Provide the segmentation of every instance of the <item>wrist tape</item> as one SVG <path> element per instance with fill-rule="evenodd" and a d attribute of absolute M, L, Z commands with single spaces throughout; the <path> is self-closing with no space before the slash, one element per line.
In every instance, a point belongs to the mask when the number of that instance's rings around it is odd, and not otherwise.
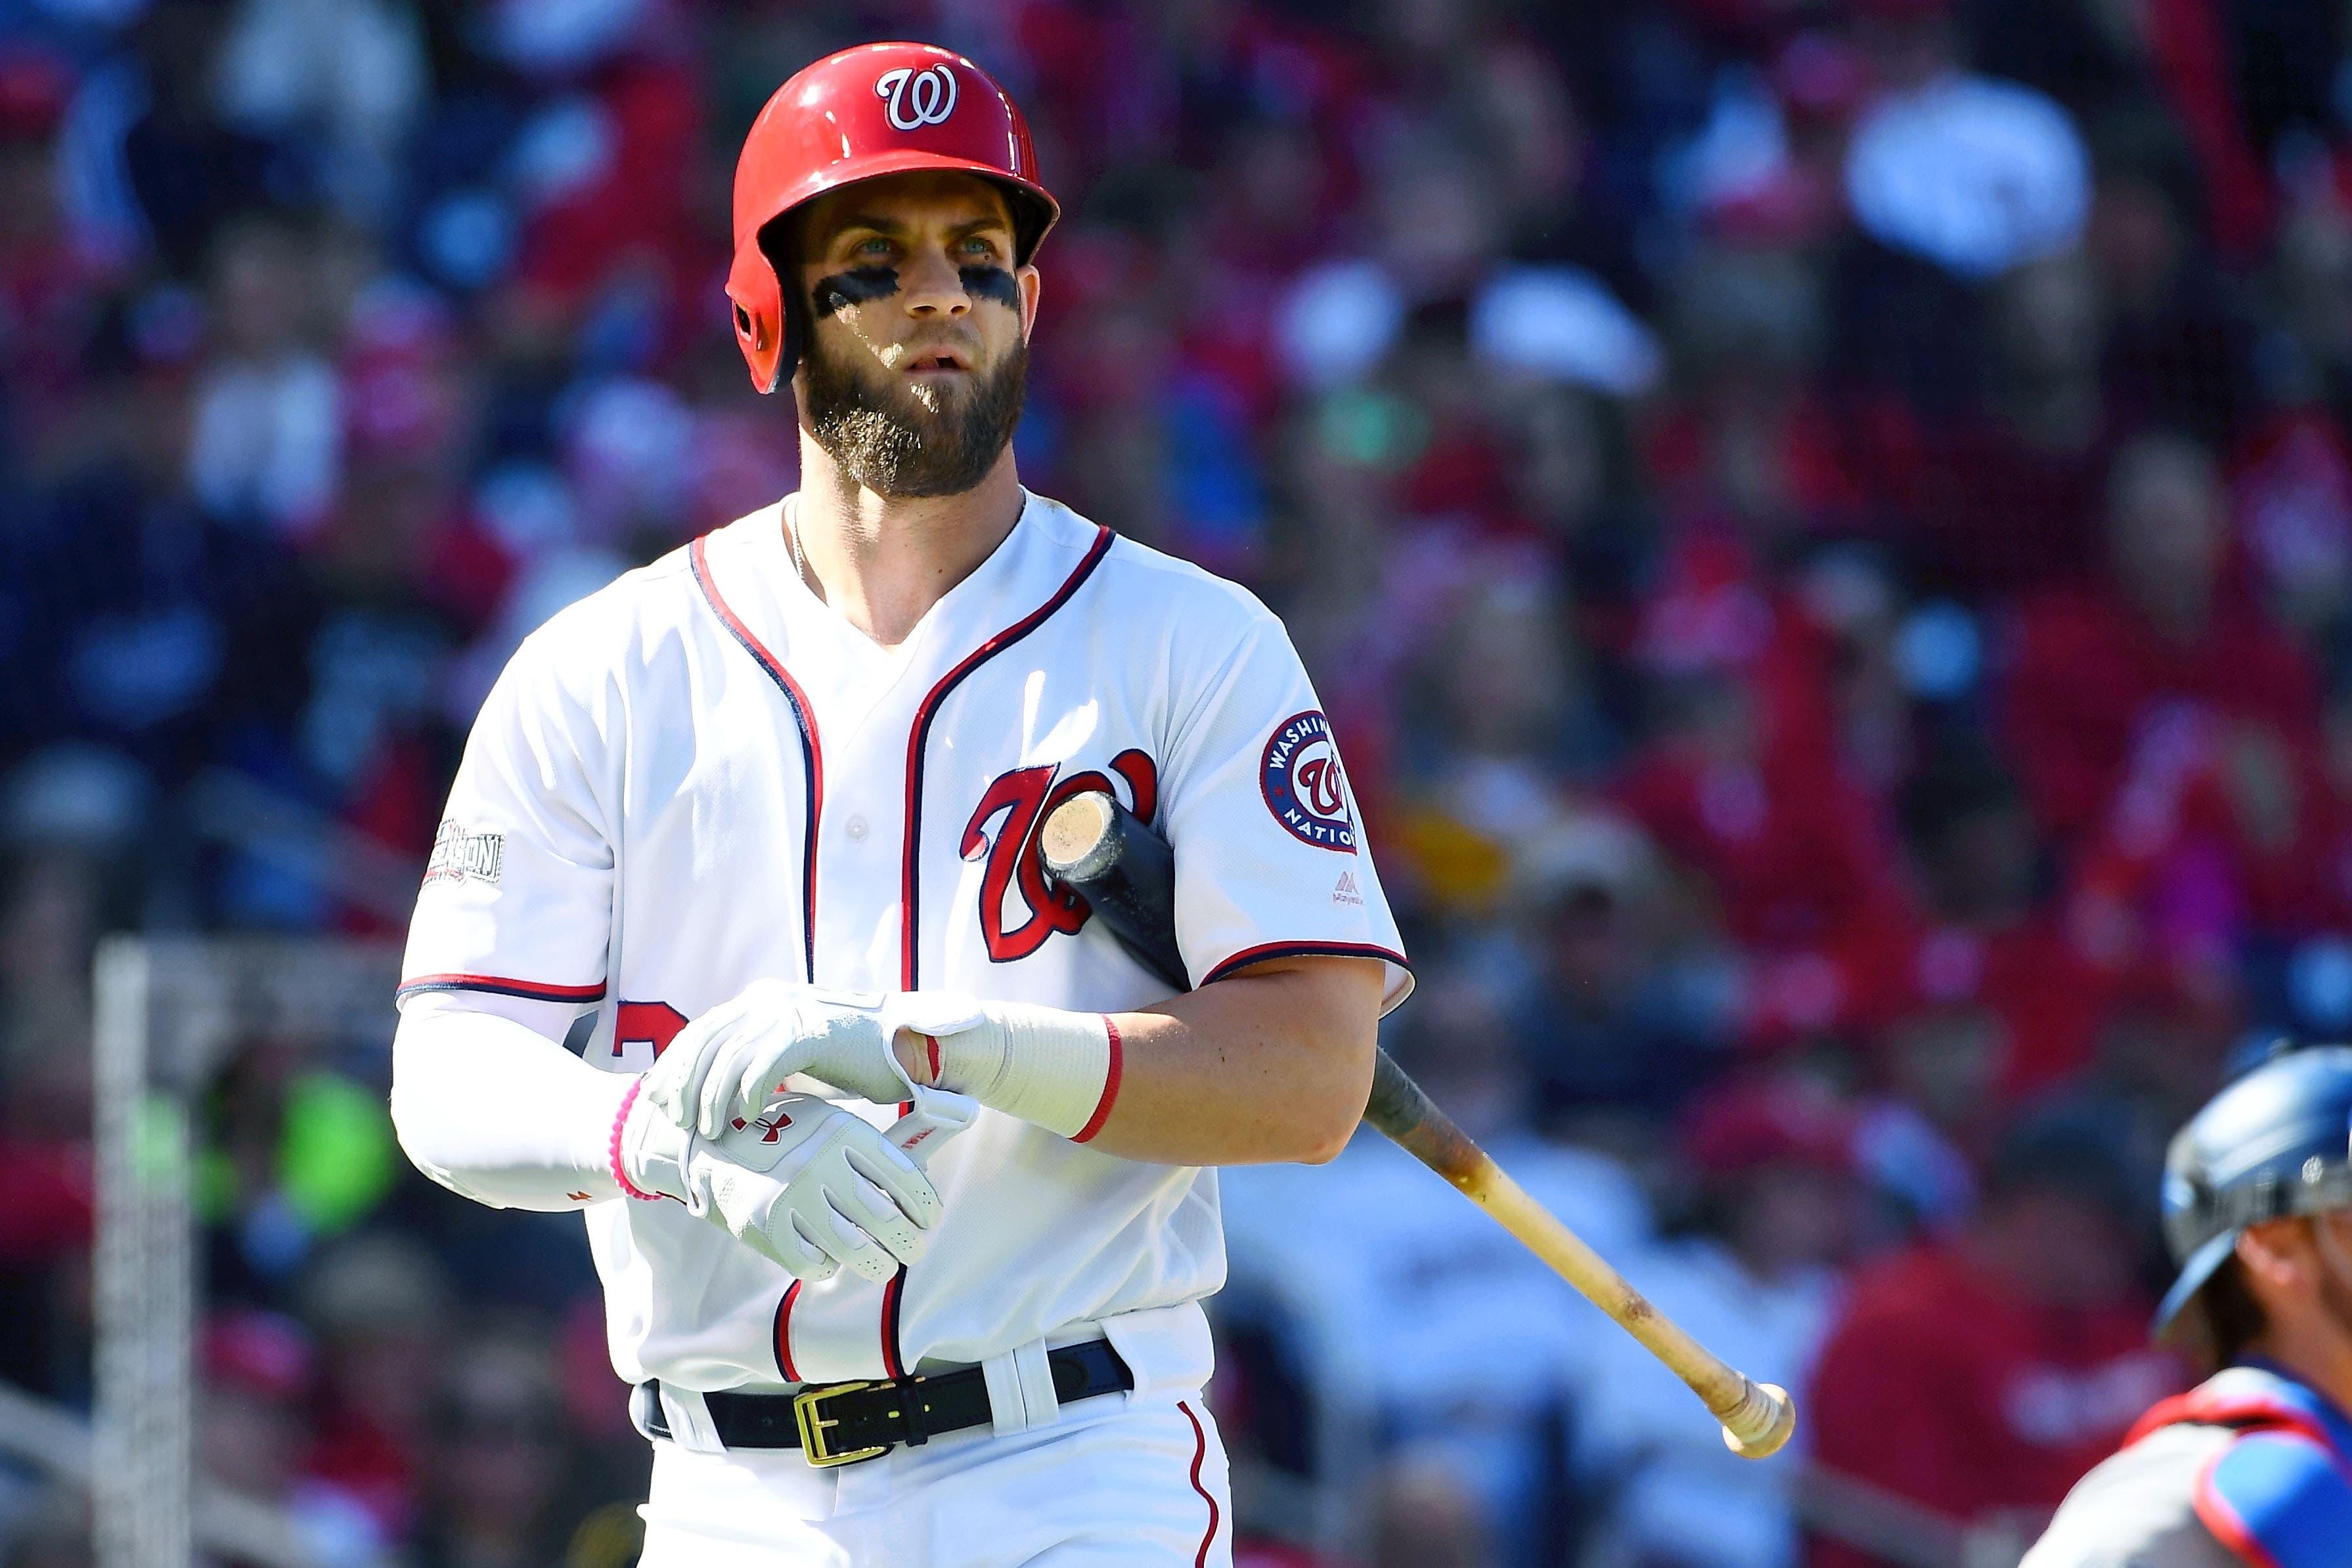
<path fill-rule="evenodd" d="M 1122 1049 L 1115 1027 L 1107 1016 L 1031 1004 L 992 1001 L 982 1005 L 982 1021 L 956 1032 L 934 1037 L 935 1082 L 941 1087 L 971 1095 L 982 1104 L 1082 1143 L 1092 1139 L 1107 1117 L 1118 1092 Z"/>

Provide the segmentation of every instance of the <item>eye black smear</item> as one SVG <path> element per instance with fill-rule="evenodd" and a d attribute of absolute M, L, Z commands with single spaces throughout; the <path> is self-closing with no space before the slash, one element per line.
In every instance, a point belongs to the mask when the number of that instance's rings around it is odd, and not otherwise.
<path fill-rule="evenodd" d="M 1012 273 L 1001 267 L 991 266 L 970 266 L 959 268 L 959 276 L 967 294 L 974 298 L 990 299 L 1017 312 L 1020 303 L 1018 286 Z"/>
<path fill-rule="evenodd" d="M 847 307 L 886 298 L 898 291 L 898 275 L 894 267 L 875 266 L 859 267 L 820 278 L 813 288 L 813 301 L 817 315 L 824 318 Z"/>

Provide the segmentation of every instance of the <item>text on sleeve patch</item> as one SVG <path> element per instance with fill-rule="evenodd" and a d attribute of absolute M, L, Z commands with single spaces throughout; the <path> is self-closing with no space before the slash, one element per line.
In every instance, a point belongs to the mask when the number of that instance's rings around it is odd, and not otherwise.
<path fill-rule="evenodd" d="M 1320 711 L 1308 710 L 1287 718 L 1276 727 L 1267 743 L 1261 766 L 1261 790 L 1272 814 L 1291 834 L 1307 844 L 1339 852 L 1355 853 L 1359 836 L 1345 779 L 1326 717 Z"/>
<path fill-rule="evenodd" d="M 504 834 L 491 831 L 467 831 L 463 824 L 452 818 L 440 821 L 423 882 L 428 886 L 440 883 L 463 883 L 469 880 L 495 885 L 501 876 Z"/>

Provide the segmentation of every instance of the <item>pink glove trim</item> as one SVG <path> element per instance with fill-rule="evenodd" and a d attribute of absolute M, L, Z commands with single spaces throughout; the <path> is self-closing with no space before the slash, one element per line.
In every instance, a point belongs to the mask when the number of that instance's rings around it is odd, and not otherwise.
<path fill-rule="evenodd" d="M 1121 1082 L 1123 1057 L 1123 1047 L 1119 1031 L 1109 1015 L 1104 1014 L 1103 1019 L 1108 1034 L 1108 1069 L 1100 1099 L 1087 1123 L 1074 1136 L 1073 1141 L 1079 1144 L 1088 1143 L 1098 1134 L 1111 1111 Z"/>
<path fill-rule="evenodd" d="M 614 1119 L 609 1140 L 608 1154 L 611 1173 L 623 1192 L 631 1198 L 648 1201 L 658 1201 L 662 1195 L 643 1190 L 636 1186 L 626 1175 L 621 1155 L 623 1134 L 627 1118 L 642 1087 L 643 1079 L 640 1075 L 626 1090 Z"/>

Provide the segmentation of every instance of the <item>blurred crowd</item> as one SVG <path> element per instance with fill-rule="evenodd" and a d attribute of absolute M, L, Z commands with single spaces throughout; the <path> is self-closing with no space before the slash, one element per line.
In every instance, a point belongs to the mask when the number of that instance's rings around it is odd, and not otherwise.
<path fill-rule="evenodd" d="M 846 42 L 910 35 L 969 52 L 1024 103 L 1060 199 L 1019 459 L 1033 489 L 1251 585 L 1286 618 L 1331 714 L 1421 979 L 1388 1042 L 1443 1104 L 1706 1343 L 1801 1396 L 1801 1453 L 1758 1467 L 1730 1458 L 1689 1396 L 1452 1192 L 1368 1134 L 1330 1167 L 1227 1173 L 1234 1272 L 1215 1402 L 1235 1457 L 1240 1560 L 1257 1568 L 1828 1568 L 1995 1562 L 2185 1369 L 2147 1346 L 2157 1168 L 2168 1134 L 2266 1038 L 2352 1031 L 2352 69 L 2343 8 L 2294 0 L 0 0 L 0 1377 L 77 1406 L 89 1396 L 89 961 L 96 933 L 129 926 L 394 936 L 473 710 L 516 642 L 561 604 L 793 486 L 790 408 L 751 393 L 722 303 L 732 155 L 757 107 L 793 69 Z M 326 1562 L 479 1568 L 628 1563 L 646 1462 L 603 1354 L 591 1271 L 571 1227 L 471 1207 L 408 1172 L 383 1118 L 383 1053 L 252 1039 L 207 1097 L 199 1198 L 207 1230 L 199 1448 L 216 1478 L 290 1510 Z M 85 1521 L 27 1471 L 0 1471 L 0 1563 L 85 1563 Z"/>

